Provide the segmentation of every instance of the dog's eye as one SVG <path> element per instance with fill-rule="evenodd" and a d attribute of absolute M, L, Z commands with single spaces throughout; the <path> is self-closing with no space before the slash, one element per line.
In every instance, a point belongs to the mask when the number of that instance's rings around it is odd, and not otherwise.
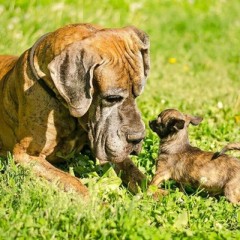
<path fill-rule="evenodd" d="M 111 95 L 104 97 L 104 100 L 108 103 L 114 104 L 115 103 L 121 102 L 123 99 L 123 97 L 119 95 Z"/>

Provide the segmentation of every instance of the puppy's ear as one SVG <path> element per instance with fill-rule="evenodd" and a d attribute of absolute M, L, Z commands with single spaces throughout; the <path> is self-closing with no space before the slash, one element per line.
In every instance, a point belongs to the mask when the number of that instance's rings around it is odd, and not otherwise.
<path fill-rule="evenodd" d="M 80 117 L 84 115 L 90 107 L 92 100 L 93 87 L 92 83 L 93 77 L 93 73 L 94 69 L 98 64 L 93 61 L 93 57 L 90 58 L 89 53 L 78 45 L 79 46 L 74 46 L 74 44 L 69 46 L 57 56 L 49 63 L 48 68 L 50 72 L 51 77 L 59 93 L 63 98 L 66 102 L 70 111 L 71 115 L 75 117 Z"/>
<path fill-rule="evenodd" d="M 186 115 L 186 116 L 189 120 L 190 123 L 195 126 L 199 125 L 202 121 L 204 119 L 202 117 L 196 116 Z"/>
<path fill-rule="evenodd" d="M 174 118 L 170 120 L 168 124 L 168 128 L 174 129 L 178 131 L 184 128 L 185 122 L 186 121 L 182 119 L 178 119 Z"/>

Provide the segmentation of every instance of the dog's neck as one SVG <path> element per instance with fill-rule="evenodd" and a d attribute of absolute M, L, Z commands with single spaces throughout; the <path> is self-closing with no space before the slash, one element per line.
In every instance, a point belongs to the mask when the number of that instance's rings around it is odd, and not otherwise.
<path fill-rule="evenodd" d="M 192 147 L 189 142 L 188 136 L 188 132 L 184 129 L 185 130 L 181 130 L 175 134 L 167 137 L 160 140 L 159 154 L 175 154 L 184 152 L 188 151 Z"/>

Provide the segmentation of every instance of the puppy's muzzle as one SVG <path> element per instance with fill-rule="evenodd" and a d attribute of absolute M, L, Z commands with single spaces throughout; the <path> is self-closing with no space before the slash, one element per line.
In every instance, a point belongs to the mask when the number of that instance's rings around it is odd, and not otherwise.
<path fill-rule="evenodd" d="M 151 120 L 153 121 L 149 121 L 149 127 L 154 131 L 155 131 L 157 124 L 157 120 Z"/>

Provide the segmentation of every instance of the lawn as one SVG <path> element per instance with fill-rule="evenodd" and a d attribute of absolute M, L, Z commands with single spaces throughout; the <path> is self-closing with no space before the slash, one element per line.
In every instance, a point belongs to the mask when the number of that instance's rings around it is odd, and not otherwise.
<path fill-rule="evenodd" d="M 144 0 L 140 1 L 122 0 L 84 0 L 80 1 L 60 0 L 56 3 L 46 0 L 36 1 L 18 0 L 6 1 L 0 0 L 0 54 L 20 54 L 33 45 L 38 37 L 63 25 L 79 22 L 89 22 L 108 27 L 119 27 L 127 25 L 134 25 L 148 33 L 151 43 L 151 70 L 144 92 L 138 99 L 138 105 L 147 128 L 145 141 L 141 154 L 133 159 L 150 180 L 154 170 L 154 160 L 157 156 L 158 140 L 157 136 L 149 130 L 148 121 L 152 119 L 165 108 L 176 108 L 184 112 L 204 117 L 204 121 L 198 127 L 190 127 L 190 141 L 205 150 L 217 151 L 228 142 L 240 142 L 240 81 L 239 77 L 240 63 L 240 20 L 239 16 L 240 5 L 238 0 Z M 169 195 L 156 201 L 143 192 L 133 196 L 123 185 L 110 166 L 101 167 L 94 162 L 89 152 L 72 157 L 72 163 L 66 163 L 65 170 L 82 178 L 89 187 L 91 194 L 89 202 L 83 202 L 77 195 L 59 191 L 57 187 L 43 180 L 36 179 L 30 171 L 15 165 L 10 154 L 7 159 L 1 159 L 0 166 L 0 239 L 147 239 L 240 239 L 240 208 L 229 203 L 224 197 L 212 198 L 198 191 L 189 192 L 187 196 L 181 192 L 173 181 L 166 182 L 165 187 L 170 191 Z M 240 158 L 239 151 L 230 153 Z"/>

